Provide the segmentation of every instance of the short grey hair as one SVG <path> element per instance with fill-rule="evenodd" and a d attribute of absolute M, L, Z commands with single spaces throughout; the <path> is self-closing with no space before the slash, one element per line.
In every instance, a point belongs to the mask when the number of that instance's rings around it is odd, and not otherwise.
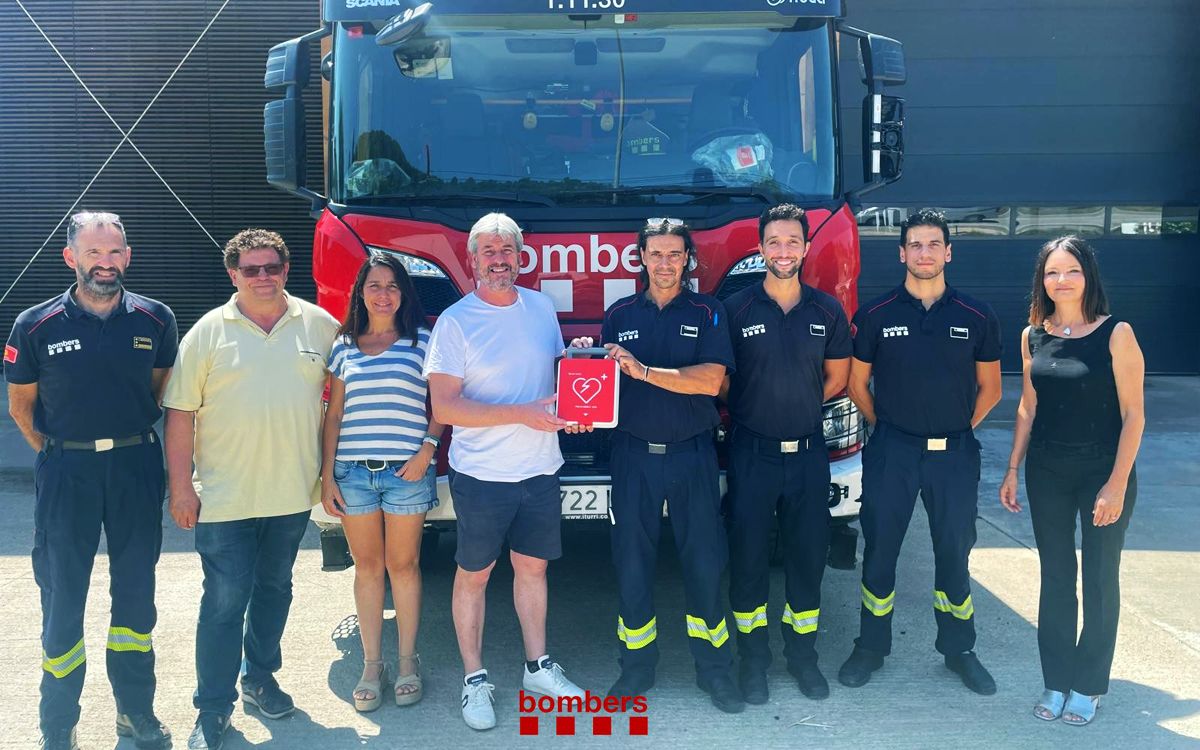
<path fill-rule="evenodd" d="M 490 213 L 479 219 L 470 230 L 467 243 L 469 252 L 474 255 L 478 249 L 478 238 L 482 235 L 497 235 L 514 241 L 519 252 L 523 246 L 523 234 L 517 223 L 504 213 Z"/>
<path fill-rule="evenodd" d="M 127 245 L 125 230 L 119 216 L 113 212 L 93 211 L 80 211 L 70 217 L 67 227 L 67 244 L 74 248 L 76 239 L 79 233 L 85 230 L 98 227 L 110 226 L 118 230 L 122 236 L 122 244 Z"/>

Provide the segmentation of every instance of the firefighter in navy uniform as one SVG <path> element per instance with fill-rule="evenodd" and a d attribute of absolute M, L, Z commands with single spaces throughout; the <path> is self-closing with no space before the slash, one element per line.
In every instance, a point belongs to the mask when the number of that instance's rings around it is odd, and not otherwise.
<path fill-rule="evenodd" d="M 783 551 L 786 598 L 781 619 L 787 667 L 805 696 L 821 700 L 829 695 L 828 683 L 817 666 L 815 645 L 820 609 L 820 592 L 830 535 L 829 496 L 830 470 L 823 429 L 823 401 L 843 391 L 849 376 L 851 345 L 846 315 L 834 297 L 801 283 L 799 273 L 809 246 L 807 218 L 800 207 L 784 204 L 766 210 L 759 219 L 760 251 L 768 271 L 762 284 L 746 288 L 725 301 L 737 367 L 724 390 L 733 421 L 728 474 L 728 524 L 730 540 L 730 601 L 738 632 L 739 686 L 747 703 L 762 704 L 768 700 L 766 671 L 771 661 L 768 633 L 769 557 L 768 540 L 778 506 L 780 539 Z"/>
<path fill-rule="evenodd" d="M 854 349 L 849 386 L 850 396 L 874 430 L 863 456 L 863 496 L 860 520 L 865 543 L 859 635 L 854 650 L 839 672 L 839 681 L 852 688 L 864 685 L 890 652 L 896 562 L 919 492 L 929 518 L 935 561 L 933 604 L 937 630 L 936 649 L 969 689 L 984 696 L 995 693 L 995 682 L 973 651 L 976 639 L 968 564 L 974 542 L 981 446 L 972 433 L 1001 397 L 999 322 L 990 307 L 946 285 L 943 268 L 952 258 L 946 219 L 936 211 L 920 210 L 902 224 L 899 256 L 908 271 L 904 285 L 858 308 L 852 327 Z M 868 387 L 874 375 L 874 394 Z"/>
<path fill-rule="evenodd" d="M 687 274 L 696 256 L 689 229 L 677 219 L 652 219 L 638 234 L 637 245 L 643 265 L 643 292 L 618 300 L 607 310 L 602 327 L 602 341 L 622 370 L 618 423 L 612 437 L 611 545 L 620 598 L 617 631 L 621 675 L 608 692 L 615 696 L 642 696 L 653 684 L 658 655 L 653 583 L 665 499 L 685 581 L 686 631 L 697 671 L 697 683 L 718 709 L 731 714 L 744 710 L 744 703 L 733 680 L 730 635 L 720 594 L 720 581 L 727 558 L 727 542 L 720 515 L 719 473 L 713 434 L 720 421 L 715 398 L 733 359 L 723 306 L 712 297 L 692 292 L 687 286 Z M 589 346 L 591 340 L 577 339 L 571 344 Z"/>
<path fill-rule="evenodd" d="M 28 443 L 38 453 L 35 465 L 35 533 L 32 564 L 41 595 L 43 664 L 40 710 L 41 748 L 76 749 L 75 731 L 86 664 L 83 626 L 86 597 L 102 527 L 105 531 L 111 579 L 111 620 L 107 638 L 106 667 L 117 704 L 116 733 L 133 737 L 138 748 L 169 748 L 171 734 L 154 715 L 154 652 L 150 635 L 155 623 L 155 567 L 160 553 L 165 486 L 161 444 L 152 427 L 160 416 L 159 399 L 177 351 L 177 329 L 173 312 L 160 302 L 123 290 L 123 276 L 131 254 L 119 216 L 88 211 L 70 217 L 64 260 L 75 272 L 78 282 L 63 294 L 19 314 L 5 349 L 4 366 L 11 414 Z"/>

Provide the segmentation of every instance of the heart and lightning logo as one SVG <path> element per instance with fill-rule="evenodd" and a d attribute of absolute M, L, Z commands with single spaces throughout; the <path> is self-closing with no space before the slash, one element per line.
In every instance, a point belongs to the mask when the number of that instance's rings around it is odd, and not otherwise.
<path fill-rule="evenodd" d="M 572 389 L 576 396 L 585 404 L 589 404 L 599 393 L 602 387 L 601 381 L 594 377 L 578 377 L 572 381 Z"/>

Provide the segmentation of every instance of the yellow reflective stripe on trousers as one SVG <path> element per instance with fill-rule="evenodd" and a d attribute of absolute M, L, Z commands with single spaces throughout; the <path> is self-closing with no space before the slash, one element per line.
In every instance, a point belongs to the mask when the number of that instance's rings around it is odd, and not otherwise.
<path fill-rule="evenodd" d="M 120 652 L 130 651 L 147 652 L 152 651 L 152 640 L 150 634 L 139 633 L 127 627 L 110 627 L 107 644 L 109 650 Z"/>
<path fill-rule="evenodd" d="M 971 595 L 968 594 L 963 603 L 957 605 L 951 602 L 948 596 L 945 592 L 939 590 L 935 590 L 934 595 L 934 608 L 939 611 L 948 613 L 960 620 L 969 620 L 973 616 L 974 610 Z"/>
<path fill-rule="evenodd" d="M 623 642 L 629 650 L 635 650 L 645 647 L 656 639 L 656 617 L 652 617 L 647 624 L 639 628 L 633 629 L 627 627 L 619 615 L 617 633 L 619 640 Z"/>
<path fill-rule="evenodd" d="M 764 627 L 768 624 L 767 615 L 767 605 L 763 604 L 751 612 L 733 612 L 736 625 L 739 631 L 747 634 L 759 627 Z"/>
<path fill-rule="evenodd" d="M 792 610 L 789 604 L 785 604 L 785 610 L 782 618 L 784 623 L 790 625 L 795 632 L 799 634 L 805 634 L 814 632 L 818 629 L 819 609 L 810 610 L 797 613 Z"/>
<path fill-rule="evenodd" d="M 726 620 L 723 616 L 717 628 L 709 628 L 703 619 L 690 615 L 686 615 L 687 636 L 709 641 L 714 647 L 721 647 L 729 637 Z"/>
<path fill-rule="evenodd" d="M 862 604 L 869 611 L 876 616 L 884 616 L 892 612 L 894 602 L 895 594 L 894 590 L 883 598 L 877 597 L 869 591 L 864 582 L 861 586 L 862 594 Z"/>
<path fill-rule="evenodd" d="M 43 669 L 59 679 L 64 678 L 70 674 L 78 667 L 85 662 L 86 658 L 83 638 L 65 654 L 52 658 L 44 652 Z"/>

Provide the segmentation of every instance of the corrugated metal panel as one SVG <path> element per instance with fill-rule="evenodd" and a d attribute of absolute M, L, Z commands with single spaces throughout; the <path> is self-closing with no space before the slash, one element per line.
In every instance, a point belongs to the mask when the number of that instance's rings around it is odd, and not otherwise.
<path fill-rule="evenodd" d="M 304 202 L 268 187 L 264 179 L 262 106 L 270 97 L 261 84 L 268 48 L 319 26 L 318 0 L 257 0 L 229 3 L 130 137 L 218 244 L 245 226 L 262 226 L 281 232 L 294 254 L 288 289 L 301 297 L 315 298 L 310 268 L 313 223 Z M 10 284 L 122 138 L 15 3 L 0 4 L 0 173 L 5 177 L 0 208 L 0 293 Z M 96 2 L 57 0 L 23 0 L 23 4 L 121 127 L 130 128 L 223 4 L 216 0 Z M 134 251 L 127 286 L 173 306 L 183 330 L 232 293 L 217 247 L 128 144 L 120 149 L 81 200 L 80 207 L 117 211 L 123 216 Z M 73 279 L 60 256 L 66 233 L 61 228 L 0 308 L 0 327 L 6 336 L 18 311 L 62 291 Z M 322 132 L 315 61 L 308 110 L 310 135 Z M 309 137 L 310 175 L 319 184 L 321 174 L 319 137 Z"/>

